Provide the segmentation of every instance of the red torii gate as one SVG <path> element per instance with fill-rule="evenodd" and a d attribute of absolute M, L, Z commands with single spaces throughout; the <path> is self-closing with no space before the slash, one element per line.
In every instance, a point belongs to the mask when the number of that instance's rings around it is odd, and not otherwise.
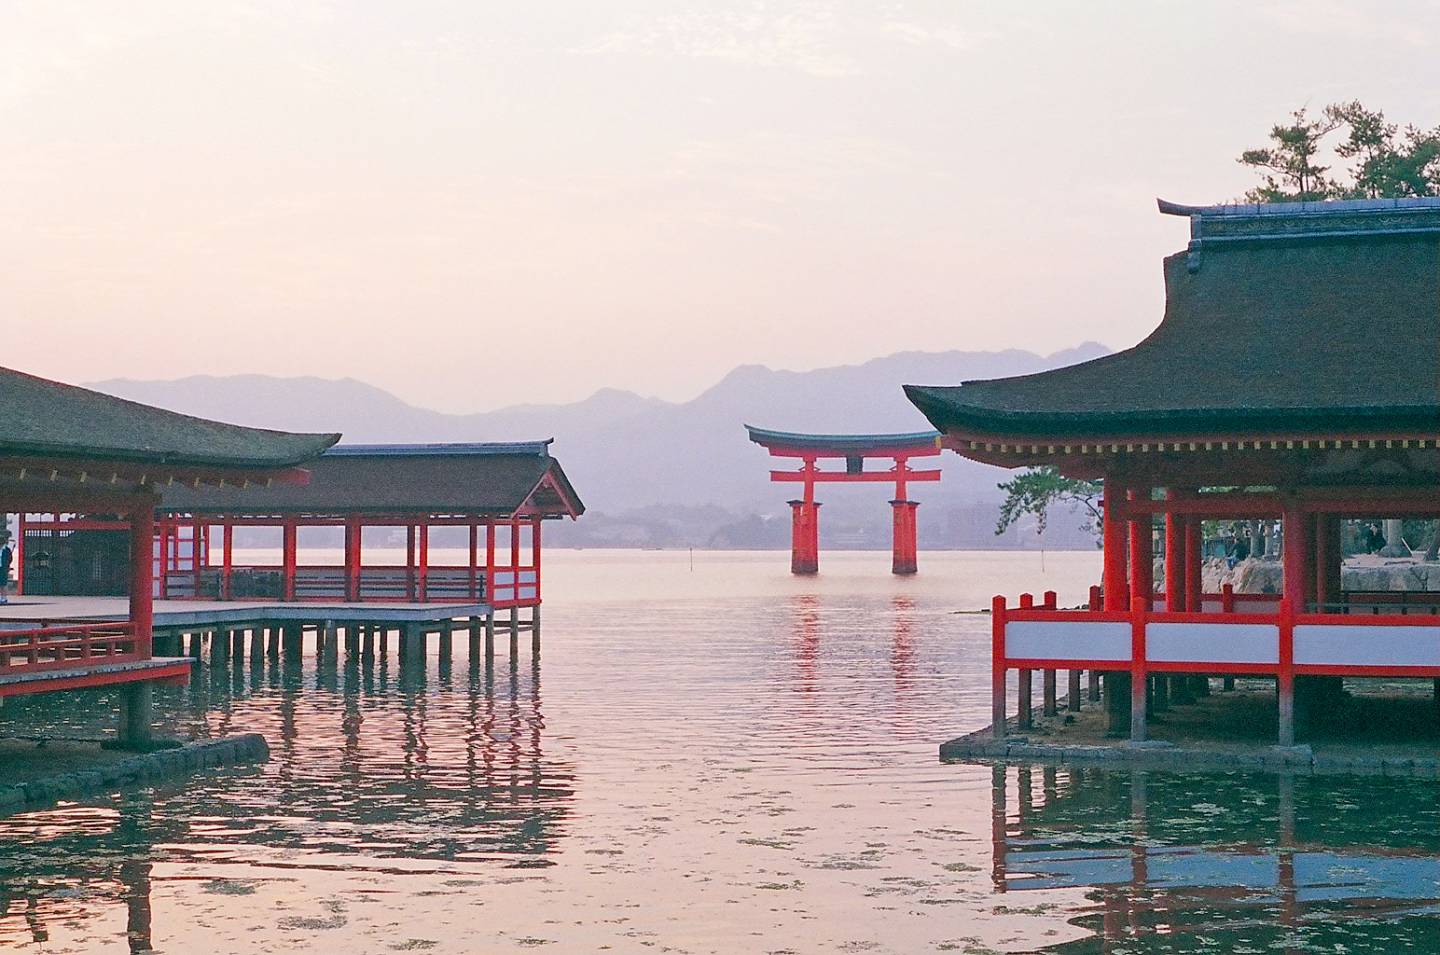
<path fill-rule="evenodd" d="M 818 572 L 818 510 L 820 503 L 815 500 L 814 486 L 818 483 L 894 482 L 893 517 L 893 574 L 907 575 L 917 573 L 917 531 L 916 510 L 919 503 L 908 499 L 908 483 L 940 481 L 940 470 L 913 471 L 908 465 L 909 458 L 940 455 L 937 432 L 867 435 L 801 434 L 767 430 L 746 425 L 750 440 L 766 448 L 772 457 L 797 458 L 803 462 L 799 471 L 771 471 L 771 481 L 803 483 L 803 498 L 788 502 L 792 508 L 792 574 L 814 574 Z M 891 458 L 895 467 L 882 471 L 865 471 L 865 458 Z M 816 462 L 828 458 L 845 460 L 844 471 L 821 471 Z"/>

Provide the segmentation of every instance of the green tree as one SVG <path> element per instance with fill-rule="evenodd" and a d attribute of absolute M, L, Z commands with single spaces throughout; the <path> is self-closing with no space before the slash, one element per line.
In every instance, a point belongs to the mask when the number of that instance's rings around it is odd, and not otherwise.
<path fill-rule="evenodd" d="M 1268 146 L 1244 151 L 1237 161 L 1261 174 L 1263 183 L 1245 194 L 1251 202 L 1312 201 L 1342 198 L 1390 198 L 1440 195 L 1440 127 L 1426 130 L 1412 125 L 1402 128 L 1388 120 L 1382 111 L 1369 109 L 1358 101 L 1326 105 L 1320 117 L 1312 119 L 1305 108 L 1298 109 L 1287 121 L 1271 127 Z M 1331 175 L 1331 165 L 1325 161 L 1328 139 L 1339 132 L 1343 136 L 1333 147 L 1334 156 L 1352 163 L 1340 178 Z"/>
<path fill-rule="evenodd" d="M 1001 507 L 995 533 L 999 536 L 1023 516 L 1030 515 L 1035 519 L 1037 533 L 1043 534 L 1048 524 L 1048 512 L 1051 506 L 1068 506 L 1072 511 L 1079 510 L 1086 517 L 1080 528 L 1099 537 L 1103 515 L 1101 507 L 1102 482 L 1081 480 L 1065 477 L 1054 466 L 1044 466 L 1024 471 L 998 486 L 1006 495 Z"/>
<path fill-rule="evenodd" d="M 1440 194 L 1440 129 L 1422 130 L 1412 125 L 1401 132 L 1397 124 L 1388 122 L 1383 112 L 1369 110 L 1357 101 L 1326 106 L 1325 116 L 1348 130 L 1346 140 L 1335 147 L 1336 155 L 1355 162 L 1350 171 L 1352 182 L 1343 189 L 1346 198 L 1391 198 L 1411 196 L 1432 196 Z"/>
<path fill-rule="evenodd" d="M 1247 198 L 1254 202 L 1311 201 L 1335 198 L 1342 194 L 1342 187 L 1328 175 L 1329 167 L 1317 163 L 1323 140 L 1341 126 L 1341 121 L 1326 114 L 1322 119 L 1310 119 L 1305 107 L 1293 112 L 1290 122 L 1273 125 L 1269 135 L 1271 146 L 1243 151 L 1238 161 L 1243 165 L 1262 171 L 1264 184 L 1247 192 Z"/>

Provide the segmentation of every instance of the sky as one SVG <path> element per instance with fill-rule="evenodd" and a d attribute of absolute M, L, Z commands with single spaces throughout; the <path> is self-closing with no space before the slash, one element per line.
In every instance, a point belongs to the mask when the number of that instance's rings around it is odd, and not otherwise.
<path fill-rule="evenodd" d="M 1255 180 L 1234 159 L 1295 107 L 1357 98 L 1403 122 L 1440 125 L 1440 1 L 1085 2 L 602 0 L 595 2 L 0 1 L 0 363 L 68 381 L 243 373 L 361 378 L 424 406 L 456 412 L 579 399 L 604 386 L 685 401 L 741 363 L 800 369 L 859 362 L 903 350 L 1024 348 L 1047 353 L 1090 339 L 1121 348 L 1144 337 L 1161 316 L 1160 257 L 1185 245 L 1186 222 L 1156 214 L 1155 197 L 1198 203 L 1236 200 Z"/>

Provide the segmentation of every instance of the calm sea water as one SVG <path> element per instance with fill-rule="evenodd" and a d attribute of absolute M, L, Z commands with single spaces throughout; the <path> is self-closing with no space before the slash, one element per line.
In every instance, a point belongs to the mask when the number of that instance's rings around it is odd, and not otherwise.
<path fill-rule="evenodd" d="M 502 637 L 493 665 L 468 659 L 463 638 L 447 665 L 433 651 L 426 673 L 400 673 L 396 664 L 317 670 L 312 659 L 259 670 L 201 668 L 190 686 L 163 691 L 160 706 L 174 734 L 200 737 L 259 730 L 272 742 L 271 763 L 0 820 L 0 946 L 49 952 L 756 952 L 1379 952 L 1440 950 L 1440 794 L 1435 783 L 1405 780 L 1104 772 L 940 765 L 937 743 L 988 722 L 988 618 L 959 612 L 987 605 L 991 593 L 1052 588 L 1074 603 L 1098 574 L 1098 555 L 981 553 L 923 554 L 921 577 L 892 579 L 886 554 L 825 554 L 821 578 L 793 580 L 780 553 L 588 552 L 547 553 L 545 631 L 538 659 L 524 636 L 513 660 Z M 0 710 L 0 731 L 92 728 L 114 705 L 99 695 L 27 700 Z"/>

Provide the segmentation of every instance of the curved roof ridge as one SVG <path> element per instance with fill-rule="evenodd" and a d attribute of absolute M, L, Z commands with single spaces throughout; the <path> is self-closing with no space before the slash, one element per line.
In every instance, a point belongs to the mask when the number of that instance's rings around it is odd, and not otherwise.
<path fill-rule="evenodd" d="M 553 437 L 542 440 L 510 442 L 453 442 L 338 444 L 325 451 L 326 456 L 387 456 L 402 457 L 447 456 L 520 455 L 548 456 L 550 446 L 554 441 Z"/>

